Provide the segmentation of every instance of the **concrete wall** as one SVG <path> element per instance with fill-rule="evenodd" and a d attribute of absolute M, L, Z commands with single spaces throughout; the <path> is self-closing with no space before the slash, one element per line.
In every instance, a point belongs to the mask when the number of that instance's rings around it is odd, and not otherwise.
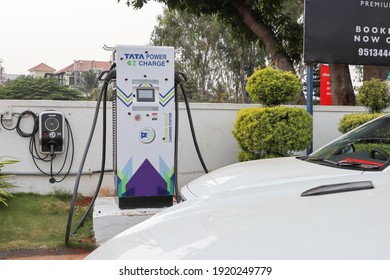
<path fill-rule="evenodd" d="M 14 116 L 12 122 L 4 121 L 10 127 L 14 126 L 19 114 L 27 110 L 37 113 L 47 110 L 57 110 L 64 113 L 72 128 L 75 144 L 74 162 L 70 174 L 62 183 L 49 184 L 49 176 L 42 175 L 35 165 L 29 150 L 29 143 L 30 139 L 21 137 L 14 131 L 9 131 L 0 126 L 0 156 L 8 156 L 18 158 L 20 163 L 4 167 L 2 173 L 16 174 L 13 181 L 19 186 L 13 190 L 19 192 L 51 193 L 57 190 L 69 192 L 73 192 L 76 176 L 89 134 L 95 110 L 96 102 L 36 101 L 14 101 L 0 100 L 0 110 L 11 107 Z M 259 105 L 229 104 L 198 104 L 192 103 L 190 105 L 197 138 L 204 160 L 209 170 L 213 170 L 237 162 L 238 146 L 232 134 L 233 125 L 238 109 L 246 107 L 255 107 Z M 204 173 L 195 150 L 190 131 L 188 119 L 184 104 L 180 104 L 179 125 L 179 155 L 178 178 L 180 187 Z M 337 129 L 340 118 L 346 113 L 365 112 L 364 107 L 322 106 L 314 106 L 314 125 L 313 146 L 314 150 L 322 146 L 340 135 Z M 79 192 L 88 195 L 93 194 L 98 180 L 98 172 L 101 168 L 102 114 L 100 113 L 92 144 L 83 170 L 85 174 L 82 177 Z M 106 170 L 112 170 L 112 106 L 108 103 Z M 101 195 L 114 195 L 112 172 L 106 172 L 102 186 Z M 33 124 L 30 116 L 21 119 L 20 127 L 26 132 L 30 132 Z M 58 171 L 65 155 L 61 153 L 54 161 L 53 170 Z M 40 168 L 45 172 L 50 173 L 50 164 L 38 162 Z M 61 180 L 61 175 L 55 177 Z"/>

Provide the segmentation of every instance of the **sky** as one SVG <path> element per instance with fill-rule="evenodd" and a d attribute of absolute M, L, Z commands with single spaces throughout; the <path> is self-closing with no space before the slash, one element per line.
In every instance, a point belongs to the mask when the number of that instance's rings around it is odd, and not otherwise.
<path fill-rule="evenodd" d="M 112 47 L 116 45 L 145 45 L 149 43 L 152 31 L 157 22 L 157 16 L 162 14 L 163 5 L 152 1 L 148 2 L 140 11 L 126 5 L 126 0 L 119 2 L 115 0 L 0 0 L 0 58 L 6 74 L 29 74 L 28 70 L 42 62 L 57 70 L 61 69 L 73 63 L 74 60 L 84 60 L 109 61 L 111 52 L 103 50 L 104 45 Z"/>

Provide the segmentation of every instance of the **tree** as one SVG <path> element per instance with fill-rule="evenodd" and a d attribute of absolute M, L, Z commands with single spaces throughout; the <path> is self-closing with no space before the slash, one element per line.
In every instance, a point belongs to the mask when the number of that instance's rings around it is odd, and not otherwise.
<path fill-rule="evenodd" d="M 261 45 L 257 42 L 249 41 L 244 38 L 235 38 L 231 34 L 232 30 L 224 29 L 226 34 L 222 36 L 224 38 L 222 48 L 224 63 L 225 67 L 227 67 L 227 73 L 230 77 L 226 80 L 228 84 L 234 84 L 234 94 L 236 102 L 249 103 L 250 98 L 245 89 L 247 78 L 252 75 L 257 68 L 266 68 L 266 61 L 269 60 L 269 56 Z"/>
<path fill-rule="evenodd" d="M 286 13 L 285 3 L 295 2 L 292 0 L 217 0 L 213 1 L 203 0 L 189 0 L 185 1 L 173 0 L 157 0 L 158 2 L 165 3 L 171 9 L 175 9 L 181 11 L 187 11 L 192 14 L 199 16 L 203 14 L 215 14 L 233 30 L 233 34 L 237 34 L 240 37 L 245 36 L 249 39 L 257 39 L 261 41 L 265 49 L 270 56 L 273 64 L 279 69 L 295 73 L 294 64 L 301 60 L 303 41 L 303 25 L 297 22 L 290 13 Z M 127 0 L 127 4 L 132 6 L 137 9 L 141 8 L 149 0 Z M 300 100 L 304 103 L 304 97 L 302 93 Z"/>
<path fill-rule="evenodd" d="M 4 67 L 2 65 L 3 60 L 0 57 L 0 86 L 4 84 L 4 82 L 5 84 L 7 80 L 4 76 Z"/>
<path fill-rule="evenodd" d="M 212 93 L 212 88 L 220 78 L 222 74 L 221 58 L 219 60 L 219 53 L 215 51 L 219 42 L 219 36 L 222 27 L 212 16 L 198 17 L 189 16 L 186 12 L 169 11 L 165 8 L 163 16 L 158 18 L 159 25 L 155 27 L 151 40 L 153 45 L 170 45 L 175 47 L 176 51 L 176 68 L 180 71 L 184 72 L 195 84 L 196 90 L 198 94 L 199 101 L 205 101 L 209 99 L 208 93 Z"/>
<path fill-rule="evenodd" d="M 330 78 L 332 97 L 332 101 L 333 105 L 355 105 L 355 97 L 353 89 L 352 82 L 350 74 L 349 67 L 347 64 L 329 64 L 330 74 Z"/>
<path fill-rule="evenodd" d="M 202 14 L 216 14 L 220 20 L 232 28 L 234 34 L 240 37 L 244 36 L 252 40 L 256 39 L 260 41 L 270 56 L 274 66 L 281 70 L 290 71 L 296 73 L 294 66 L 296 66 L 302 61 L 303 39 L 303 23 L 297 19 L 303 15 L 304 0 L 216 0 L 212 1 L 202 0 L 155 0 L 166 5 L 171 9 L 175 9 L 181 11 L 187 11 L 194 15 L 198 16 Z M 332 87 L 333 94 L 335 105 L 355 105 L 355 98 L 351 80 L 348 65 L 334 66 L 330 65 L 334 81 Z M 142 8 L 149 0 L 127 0 L 126 3 L 136 9 Z M 305 98 L 302 92 L 297 103 L 305 103 Z"/>
<path fill-rule="evenodd" d="M 383 81 L 379 79 L 372 79 L 369 81 L 364 81 L 362 86 L 358 88 L 358 93 L 357 98 L 360 104 L 368 108 L 370 113 L 380 113 L 390 105 L 390 88 L 386 81 Z"/>
<path fill-rule="evenodd" d="M 264 66 L 267 55 L 257 43 L 242 39 L 232 37 L 231 30 L 220 23 L 215 15 L 203 15 L 195 17 L 183 11 L 181 12 L 174 10 L 165 9 L 162 15 L 158 16 L 158 22 L 151 36 L 151 43 L 154 45 L 167 45 L 174 46 L 176 50 L 176 69 L 185 73 L 188 77 L 189 81 L 186 85 L 187 91 L 190 95 L 190 99 L 194 101 L 208 101 L 210 100 L 219 102 L 224 101 L 247 101 L 245 89 L 245 85 L 246 75 L 251 74 L 255 67 Z"/>
<path fill-rule="evenodd" d="M 314 105 L 318 105 L 320 102 L 320 85 L 321 77 L 320 64 L 316 64 L 318 63 L 312 65 L 313 67 L 313 103 Z M 303 75 L 303 89 L 306 94 L 307 94 L 308 85 L 307 82 L 306 75 Z"/>
<path fill-rule="evenodd" d="M 363 67 L 363 81 L 369 81 L 374 78 L 375 79 L 386 80 L 388 75 L 390 71 L 390 66 L 370 66 L 366 65 L 364 66 Z"/>
<path fill-rule="evenodd" d="M 98 87 L 98 76 L 96 72 L 92 70 L 88 70 L 90 71 L 83 72 L 82 75 L 80 83 L 80 85 L 76 86 L 76 88 L 85 93 L 85 94 L 88 99 L 90 98 L 92 94 L 94 89 Z"/>
<path fill-rule="evenodd" d="M 12 81 L 8 82 L 4 87 L 0 87 L 0 99 L 14 99 L 37 100 L 82 100 L 84 99 L 80 92 L 74 89 L 71 89 L 66 86 L 61 85 L 58 80 L 54 79 L 40 78 L 36 79 L 31 77 L 22 77 Z"/>

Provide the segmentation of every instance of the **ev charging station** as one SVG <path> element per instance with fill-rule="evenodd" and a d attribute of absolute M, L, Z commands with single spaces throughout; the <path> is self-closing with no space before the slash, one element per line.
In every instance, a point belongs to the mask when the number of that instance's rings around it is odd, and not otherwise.
<path fill-rule="evenodd" d="M 136 46 L 117 45 L 114 52 L 114 58 L 116 65 L 116 95 L 113 106 L 114 177 L 118 204 L 121 209 L 159 207 L 172 206 L 175 185 L 175 93 L 174 56 L 174 47 Z"/>
<path fill-rule="evenodd" d="M 193 141 L 200 161 L 205 172 L 208 173 L 197 142 L 188 101 L 183 84 L 187 81 L 185 73 L 174 73 L 174 47 L 143 46 L 118 45 L 113 49 L 113 63 L 109 71 L 102 72 L 98 79 L 104 82 L 98 98 L 91 129 L 76 178 L 69 214 L 64 244 L 69 245 L 69 239 L 80 227 L 87 217 L 98 194 L 104 174 L 105 158 L 105 141 L 106 105 L 108 84 L 115 80 L 115 96 L 113 100 L 113 158 L 114 186 L 116 190 L 116 200 L 120 209 L 150 208 L 159 208 L 172 206 L 175 194 L 177 203 L 181 201 L 181 197 L 177 182 L 177 164 L 178 136 L 177 132 L 178 118 L 177 90 L 179 86 L 183 94 Z M 91 202 L 87 210 L 72 232 L 71 231 L 73 212 L 84 164 L 87 156 L 97 122 L 100 104 L 103 99 L 103 124 L 102 167 L 98 184 Z"/>
<path fill-rule="evenodd" d="M 41 154 L 45 154 L 64 153 L 64 145 L 65 123 L 65 117 L 62 112 L 54 111 L 44 111 L 39 114 L 39 145 Z"/>

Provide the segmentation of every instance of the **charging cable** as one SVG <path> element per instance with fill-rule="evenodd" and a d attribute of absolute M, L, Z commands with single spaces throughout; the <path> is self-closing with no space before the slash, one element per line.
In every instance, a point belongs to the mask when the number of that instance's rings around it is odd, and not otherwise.
<path fill-rule="evenodd" d="M 84 222 L 92 208 L 100 189 L 104 175 L 105 164 L 106 144 L 106 110 L 107 92 L 109 83 L 116 78 L 115 62 L 111 67 L 109 71 L 105 71 L 100 74 L 99 80 L 103 80 L 103 85 L 98 97 L 94 116 L 93 121 L 90 132 L 85 149 L 83 154 L 78 172 L 76 179 L 69 213 L 65 237 L 65 245 L 68 246 L 69 244 L 70 237 L 75 234 L 78 229 L 82 226 Z M 78 190 L 84 166 L 89 150 L 93 137 L 96 126 L 102 99 L 103 99 L 103 130 L 102 135 L 102 153 L 101 170 L 99 178 L 95 192 L 89 205 L 82 218 L 77 224 L 72 232 L 71 231 L 72 222 L 76 200 L 77 198 Z M 103 78 L 104 74 L 106 76 Z"/>
<path fill-rule="evenodd" d="M 185 74 L 180 72 L 176 72 L 175 75 L 175 81 L 180 87 L 183 94 L 184 99 L 186 107 L 187 114 L 190 126 L 191 133 L 195 148 L 199 159 L 205 173 L 209 172 L 207 167 L 204 161 L 201 153 L 199 147 L 194 127 L 192 117 L 191 110 L 189 104 L 188 98 L 183 83 L 187 82 L 188 80 Z"/>
<path fill-rule="evenodd" d="M 178 130 L 179 125 L 178 94 L 178 86 L 179 86 L 183 95 L 186 107 L 187 114 L 190 126 L 192 137 L 197 154 L 203 169 L 205 173 L 209 172 L 207 167 L 204 161 L 201 153 L 199 147 L 194 127 L 192 117 L 191 111 L 185 88 L 183 84 L 188 81 L 187 76 L 183 73 L 179 72 L 175 72 L 175 112 L 176 118 L 175 116 L 176 121 L 175 128 L 175 156 L 174 160 L 175 172 L 175 185 L 176 199 L 179 204 L 183 200 L 180 194 L 180 190 L 178 182 L 178 167 L 177 169 L 178 163 L 178 140 L 179 128 Z"/>
<path fill-rule="evenodd" d="M 54 173 L 53 168 L 53 162 L 57 155 L 54 152 L 55 147 L 53 145 L 50 145 L 50 154 L 43 156 L 38 152 L 36 142 L 36 135 L 39 129 L 39 119 L 37 115 L 33 111 L 27 110 L 19 114 L 17 121 L 15 126 L 11 128 L 6 127 L 3 121 L 3 115 L 0 121 L 3 128 L 9 131 L 15 130 L 18 134 L 20 136 L 24 138 L 30 138 L 29 147 L 29 151 L 32 158 L 34 164 L 39 171 L 43 174 L 50 177 L 49 182 L 52 183 L 58 183 L 63 181 L 69 174 L 73 163 L 74 153 L 74 142 L 72 130 L 70 125 L 67 119 L 65 119 L 68 134 L 67 141 L 67 145 L 63 162 L 61 167 L 59 171 Z M 22 130 L 21 125 L 23 119 L 28 118 L 26 117 L 31 117 L 33 121 L 33 127 L 30 133 Z M 68 155 L 71 147 L 72 151 L 71 152 L 71 158 L 69 164 L 68 169 L 64 175 L 62 175 L 62 179 L 58 180 L 53 177 L 60 175 L 64 169 L 65 166 L 68 161 Z M 50 173 L 46 172 L 39 166 L 38 161 L 50 163 Z M 70 143 L 72 145 L 70 148 Z"/>

